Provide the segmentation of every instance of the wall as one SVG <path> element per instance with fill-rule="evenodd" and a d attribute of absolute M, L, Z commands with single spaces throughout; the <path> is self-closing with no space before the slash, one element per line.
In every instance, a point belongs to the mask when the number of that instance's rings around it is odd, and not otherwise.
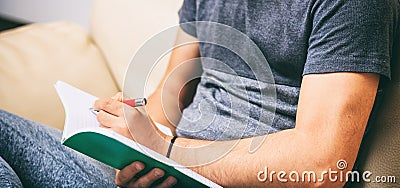
<path fill-rule="evenodd" d="M 72 21 L 79 24 L 88 30 L 89 26 L 89 22 L 90 8 L 93 0 L 0 0 L 0 15 L 8 17 L 14 19 L 23 21 L 34 22 L 40 22 L 61 21 L 59 20 L 68 21 Z"/>

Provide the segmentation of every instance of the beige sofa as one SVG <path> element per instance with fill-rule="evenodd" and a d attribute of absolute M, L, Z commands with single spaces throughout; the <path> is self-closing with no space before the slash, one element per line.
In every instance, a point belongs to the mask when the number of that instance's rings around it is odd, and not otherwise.
<path fill-rule="evenodd" d="M 76 24 L 68 22 L 47 23 L 33 24 L 0 33 L 0 108 L 47 125 L 62 129 L 64 122 L 64 113 L 62 105 L 53 87 L 54 83 L 58 80 L 62 80 L 99 97 L 111 96 L 122 89 L 123 80 L 125 71 L 136 50 L 148 39 L 153 35 L 167 28 L 178 24 L 178 10 L 182 2 L 181 0 L 167 1 L 156 0 L 150 2 L 135 0 L 118 0 L 114 1 L 94 0 L 93 2 L 89 33 Z M 149 83 L 155 85 L 163 72 L 162 67 Z"/>
<path fill-rule="evenodd" d="M 0 33 L 0 108 L 20 115 L 27 118 L 61 129 L 64 121 L 64 113 L 62 105 L 55 92 L 53 85 L 57 80 L 62 80 L 100 97 L 107 97 L 121 90 L 125 71 L 134 53 L 148 38 L 166 28 L 177 24 L 177 12 L 183 0 L 166 1 L 162 0 L 145 1 L 133 0 L 117 0 L 113 1 L 99 0 L 94 0 L 92 9 L 90 32 L 88 33 L 76 24 L 65 22 L 38 24 L 34 24 Z M 367 138 L 366 147 L 369 149 L 362 153 L 363 169 L 372 171 L 374 175 L 397 176 L 397 182 L 400 182 L 400 133 L 399 129 L 400 115 L 400 76 L 397 71 L 400 67 L 396 64 L 393 68 L 393 81 L 388 87 L 380 115 L 372 132 Z M 400 184 L 365 183 L 359 185 L 365 187 L 396 187 Z M 150 82 L 155 85 L 160 77 L 155 76 Z M 161 75 L 162 67 L 156 75 Z M 395 61 L 400 63 L 400 58 Z M 395 54 L 400 54 L 399 50 Z"/>

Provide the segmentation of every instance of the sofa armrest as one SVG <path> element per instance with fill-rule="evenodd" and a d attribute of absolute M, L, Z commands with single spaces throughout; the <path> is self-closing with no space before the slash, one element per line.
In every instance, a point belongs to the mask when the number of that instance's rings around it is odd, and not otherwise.
<path fill-rule="evenodd" d="M 53 87 L 54 83 L 58 80 L 62 80 L 90 93 L 100 97 L 110 96 L 116 93 L 118 90 L 114 80 L 111 75 L 103 56 L 84 29 L 75 24 L 66 22 L 55 22 L 57 23 L 33 24 L 0 33 L 0 108 L 27 118 L 36 121 L 58 128 L 62 129 L 64 122 L 64 112 L 63 107 Z"/>

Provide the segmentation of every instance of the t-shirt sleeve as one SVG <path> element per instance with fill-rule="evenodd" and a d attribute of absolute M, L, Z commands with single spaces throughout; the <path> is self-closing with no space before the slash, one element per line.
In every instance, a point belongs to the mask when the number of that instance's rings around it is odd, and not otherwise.
<path fill-rule="evenodd" d="M 181 8 L 178 13 L 179 17 L 179 22 L 181 29 L 190 35 L 197 37 L 196 28 L 196 23 L 195 25 L 196 17 L 196 0 L 184 0 L 183 4 Z"/>
<path fill-rule="evenodd" d="M 313 19 L 310 24 L 312 24 L 312 30 L 309 38 L 309 42 L 307 60 L 304 68 L 303 75 L 318 73 L 341 72 L 361 72 L 376 73 L 384 76 L 390 79 L 390 65 L 394 38 L 397 31 L 399 2 L 396 0 L 341 0 L 334 1 L 318 0 L 311 12 Z"/>

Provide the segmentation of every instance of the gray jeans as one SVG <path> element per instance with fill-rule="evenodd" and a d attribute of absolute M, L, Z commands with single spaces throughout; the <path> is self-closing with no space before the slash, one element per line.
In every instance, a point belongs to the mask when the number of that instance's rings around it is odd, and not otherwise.
<path fill-rule="evenodd" d="M 115 172 L 114 169 L 61 145 L 61 131 L 35 123 L 4 111 L 0 110 L 0 187 L 91 187 L 117 187 L 114 183 Z"/>

